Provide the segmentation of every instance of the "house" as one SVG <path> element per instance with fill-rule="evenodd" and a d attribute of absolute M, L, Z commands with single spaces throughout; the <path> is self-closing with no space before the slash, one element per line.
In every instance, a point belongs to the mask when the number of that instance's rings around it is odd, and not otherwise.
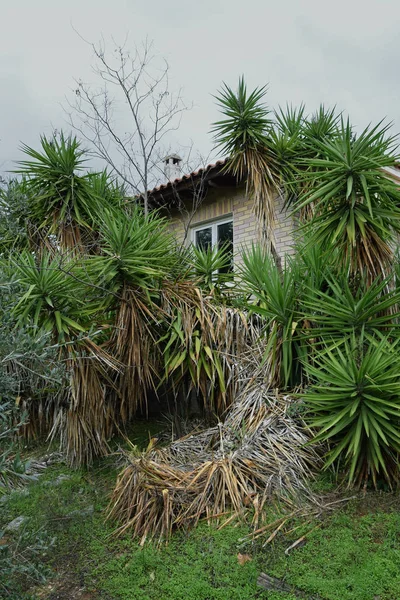
<path fill-rule="evenodd" d="M 249 247 L 259 239 L 259 229 L 253 209 L 253 202 L 246 194 L 245 184 L 238 183 L 235 177 L 228 173 L 225 168 L 228 159 L 219 160 L 187 175 L 181 175 L 182 159 L 177 155 L 169 155 L 164 160 L 164 171 L 167 181 L 148 192 L 149 202 L 152 207 L 160 209 L 161 213 L 170 218 L 171 228 L 180 242 L 187 245 L 191 243 L 203 248 L 223 243 L 231 247 L 234 257 L 243 248 Z M 276 210 L 275 239 L 277 252 L 280 257 L 293 252 L 293 243 L 294 221 L 285 208 L 282 197 L 276 196 Z"/>

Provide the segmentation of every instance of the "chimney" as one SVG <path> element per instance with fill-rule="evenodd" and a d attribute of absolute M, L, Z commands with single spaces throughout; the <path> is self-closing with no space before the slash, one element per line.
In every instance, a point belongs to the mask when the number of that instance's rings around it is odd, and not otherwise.
<path fill-rule="evenodd" d="M 167 155 L 163 160 L 164 166 L 164 173 L 166 177 L 169 181 L 173 181 L 181 177 L 181 168 L 182 158 L 175 154 Z"/>

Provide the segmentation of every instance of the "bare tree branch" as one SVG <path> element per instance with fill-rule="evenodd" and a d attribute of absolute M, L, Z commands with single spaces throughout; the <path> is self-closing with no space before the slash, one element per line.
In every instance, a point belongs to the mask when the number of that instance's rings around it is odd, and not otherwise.
<path fill-rule="evenodd" d="M 90 144 L 89 150 L 92 155 L 106 162 L 109 167 L 126 185 L 129 193 L 142 196 L 146 214 L 148 210 L 148 190 L 159 183 L 161 170 L 156 163 L 161 160 L 162 145 L 171 133 L 179 128 L 182 115 L 189 107 L 184 103 L 181 89 L 176 92 L 169 92 L 169 64 L 164 60 L 160 61 L 153 51 L 153 43 L 148 40 L 131 51 L 127 47 L 127 40 L 120 46 L 112 39 L 113 47 L 107 52 L 105 41 L 102 39 L 96 44 L 83 40 L 92 48 L 94 60 L 92 70 L 100 84 L 94 85 L 77 79 L 73 98 L 66 98 L 66 104 L 63 108 L 67 115 L 69 124 Z"/>

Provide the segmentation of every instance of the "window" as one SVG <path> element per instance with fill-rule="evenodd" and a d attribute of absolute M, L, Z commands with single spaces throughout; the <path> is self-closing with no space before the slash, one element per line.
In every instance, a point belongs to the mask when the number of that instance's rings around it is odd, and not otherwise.
<path fill-rule="evenodd" d="M 233 263 L 233 223 L 232 217 L 197 226 L 192 229 L 192 242 L 197 247 L 206 250 L 215 246 L 221 247 L 224 246 L 227 250 L 231 257 L 231 264 L 225 269 L 222 270 L 226 272 L 232 271 Z"/>

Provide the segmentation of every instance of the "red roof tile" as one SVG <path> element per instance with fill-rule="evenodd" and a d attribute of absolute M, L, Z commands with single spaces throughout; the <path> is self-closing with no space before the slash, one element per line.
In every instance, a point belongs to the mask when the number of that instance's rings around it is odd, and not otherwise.
<path fill-rule="evenodd" d="M 148 191 L 148 195 L 153 195 L 159 192 L 166 190 L 186 181 L 189 181 L 194 178 L 198 177 L 204 173 L 213 169 L 226 165 L 228 158 L 224 158 L 217 161 L 190 173 L 183 176 L 159 185 Z"/>

